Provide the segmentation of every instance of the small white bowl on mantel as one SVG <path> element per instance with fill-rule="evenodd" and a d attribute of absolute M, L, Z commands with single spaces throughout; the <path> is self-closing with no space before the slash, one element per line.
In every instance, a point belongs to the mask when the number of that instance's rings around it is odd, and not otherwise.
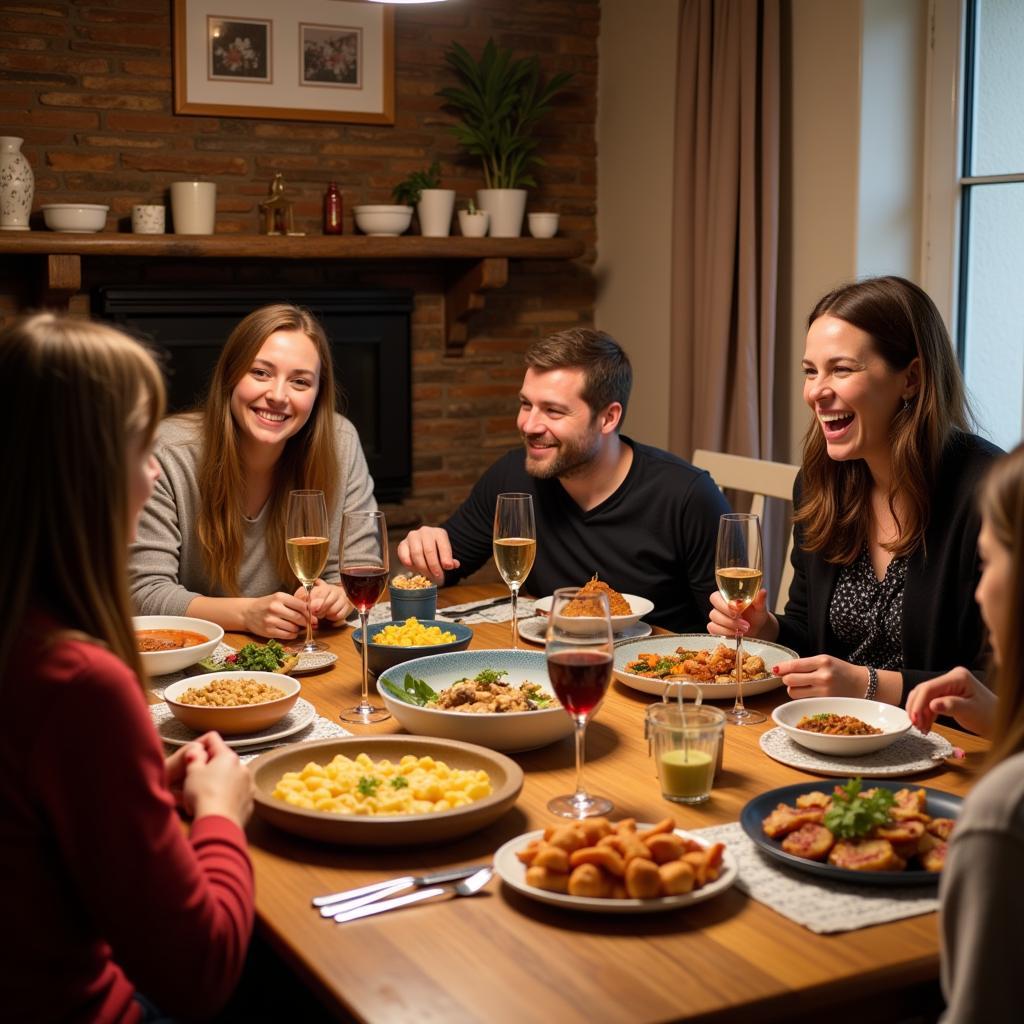
<path fill-rule="evenodd" d="M 364 234 L 372 236 L 399 236 L 409 228 L 414 208 L 404 205 L 358 205 L 352 208 L 354 217 L 357 226 Z"/>
<path fill-rule="evenodd" d="M 41 205 L 46 226 L 53 231 L 68 233 L 92 233 L 99 232 L 105 227 L 109 206 L 101 204 L 88 204 L 60 203 Z"/>
<path fill-rule="evenodd" d="M 851 756 L 872 753 L 891 745 L 911 728 L 909 716 L 903 708 L 881 702 L 857 698 L 822 697 L 798 699 L 778 706 L 771 716 L 792 741 L 808 749 L 830 756 Z M 820 733 L 798 728 L 796 724 L 806 717 L 812 717 L 821 714 L 831 714 L 854 717 L 872 727 L 880 729 L 880 733 L 869 735 L 836 735 Z"/>

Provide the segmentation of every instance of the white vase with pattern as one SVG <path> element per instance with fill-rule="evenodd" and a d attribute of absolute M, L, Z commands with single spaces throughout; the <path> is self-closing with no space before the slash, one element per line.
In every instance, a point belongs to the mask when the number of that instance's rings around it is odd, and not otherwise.
<path fill-rule="evenodd" d="M 0 136 L 0 230 L 13 231 L 29 231 L 29 220 L 34 192 L 34 175 L 30 164 L 21 152 L 22 138 L 9 136 Z"/>

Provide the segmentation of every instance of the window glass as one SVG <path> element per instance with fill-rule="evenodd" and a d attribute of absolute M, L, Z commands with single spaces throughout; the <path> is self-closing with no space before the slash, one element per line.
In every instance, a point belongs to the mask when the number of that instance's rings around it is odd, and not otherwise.
<path fill-rule="evenodd" d="M 976 0 L 973 96 L 973 126 L 970 167 L 966 170 L 971 176 L 1024 172 L 1024 4 L 1019 0 Z"/>

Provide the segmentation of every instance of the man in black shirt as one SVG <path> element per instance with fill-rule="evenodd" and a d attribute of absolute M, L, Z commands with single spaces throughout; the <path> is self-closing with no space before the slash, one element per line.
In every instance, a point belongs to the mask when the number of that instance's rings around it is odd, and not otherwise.
<path fill-rule="evenodd" d="M 551 594 L 557 587 L 582 585 L 595 574 L 617 591 L 648 597 L 656 608 L 646 617 L 651 623 L 681 632 L 705 632 L 710 607 L 709 596 L 715 588 L 714 561 L 719 516 L 730 509 L 709 475 L 673 454 L 633 441 L 619 433 L 631 390 L 632 372 L 628 356 L 609 335 L 584 328 L 559 333 L 529 347 L 517 421 L 525 451 L 515 449 L 501 458 L 480 478 L 467 499 L 441 527 L 426 526 L 410 532 L 397 549 L 405 565 L 440 582 L 453 583 L 476 570 L 491 556 L 494 510 L 499 492 L 524 492 L 533 495 L 537 532 L 537 560 L 523 587 L 536 596 Z"/>

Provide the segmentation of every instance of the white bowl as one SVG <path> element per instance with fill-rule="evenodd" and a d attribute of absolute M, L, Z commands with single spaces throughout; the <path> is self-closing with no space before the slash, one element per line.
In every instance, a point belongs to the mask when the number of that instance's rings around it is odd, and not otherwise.
<path fill-rule="evenodd" d="M 627 601 L 633 613 L 627 615 L 611 615 L 612 632 L 617 633 L 637 624 L 642 617 L 650 613 L 654 608 L 654 604 L 648 599 L 640 596 L 628 594 L 621 595 Z M 536 600 L 534 606 L 536 612 L 549 615 L 553 597 L 548 596 Z M 565 618 L 567 631 L 571 631 L 571 622 L 575 621 L 579 622 L 582 630 L 587 630 L 592 626 L 591 617 Z"/>
<path fill-rule="evenodd" d="M 549 238 L 554 237 L 558 230 L 559 214 L 555 212 L 534 212 L 527 215 L 528 224 L 530 233 L 534 238 Z"/>
<path fill-rule="evenodd" d="M 105 227 L 109 206 L 98 204 L 48 204 L 41 206 L 46 226 L 51 230 L 69 233 L 92 233 L 100 231 Z"/>
<path fill-rule="evenodd" d="M 173 715 L 185 725 L 199 733 L 214 731 L 229 735 L 259 732 L 275 724 L 291 711 L 301 691 L 301 684 L 292 677 L 278 673 L 254 671 L 235 671 L 210 673 L 186 678 L 167 686 L 164 691 L 164 699 Z M 179 697 L 190 688 L 205 689 L 219 679 L 236 680 L 240 678 L 252 679 L 280 689 L 284 695 L 274 700 L 261 703 L 233 706 L 210 706 L 179 703 Z"/>
<path fill-rule="evenodd" d="M 773 713 L 772 718 L 794 742 L 808 749 L 832 756 L 850 756 L 875 752 L 889 746 L 910 729 L 911 723 L 906 711 L 900 707 L 876 701 L 854 698 L 823 697 L 799 699 L 779 706 Z M 797 723 L 804 717 L 825 713 L 853 716 L 883 732 L 877 735 L 859 736 L 827 735 L 796 728 Z"/>
<path fill-rule="evenodd" d="M 148 676 L 159 676 L 179 671 L 192 665 L 211 654 L 223 639 L 224 631 L 219 625 L 202 619 L 180 616 L 149 615 L 133 617 L 133 629 L 175 629 L 192 631 L 209 637 L 207 642 L 190 647 L 167 651 L 147 652 L 139 654 L 144 668 Z"/>
<path fill-rule="evenodd" d="M 358 205 L 353 208 L 354 219 L 359 229 L 367 235 L 380 236 L 399 236 L 410 227 L 413 211 L 413 207 L 402 205 Z"/>
<path fill-rule="evenodd" d="M 389 694 L 381 685 L 386 681 L 402 690 L 406 672 L 425 682 L 438 693 L 462 678 L 472 678 L 483 669 L 508 670 L 503 680 L 514 685 L 527 681 L 539 683 L 544 691 L 554 696 L 547 672 L 545 656 L 542 652 L 512 649 L 449 652 L 421 658 L 396 665 L 379 675 L 377 689 L 391 714 L 409 733 L 463 741 L 503 752 L 528 750 L 544 746 L 571 734 L 573 726 L 572 719 L 555 698 L 551 707 L 535 711 L 479 714 L 428 708 L 407 703 Z"/>

